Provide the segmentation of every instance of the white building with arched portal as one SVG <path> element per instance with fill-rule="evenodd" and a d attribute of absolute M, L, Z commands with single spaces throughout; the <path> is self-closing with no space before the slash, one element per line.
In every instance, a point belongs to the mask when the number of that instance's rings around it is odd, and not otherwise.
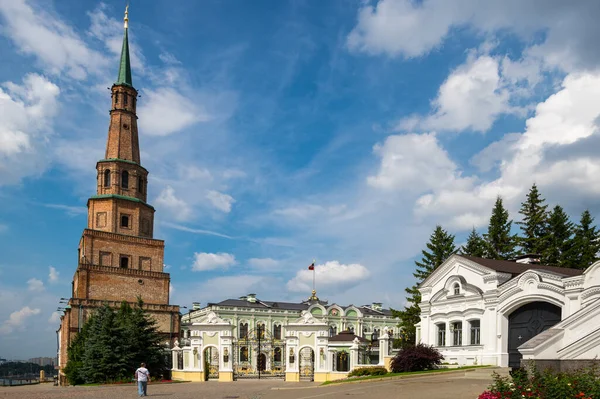
<path fill-rule="evenodd" d="M 522 359 L 527 359 L 559 369 L 567 368 L 593 359 L 600 354 L 600 327 L 597 322 L 600 318 L 600 261 L 585 270 L 564 268 L 537 264 L 537 259 L 527 255 L 515 261 L 504 261 L 457 255 L 452 255 L 418 287 L 422 295 L 421 308 L 421 320 L 417 327 L 417 339 L 421 342 L 435 346 L 444 356 L 446 362 L 463 365 L 478 364 L 519 367 Z"/>

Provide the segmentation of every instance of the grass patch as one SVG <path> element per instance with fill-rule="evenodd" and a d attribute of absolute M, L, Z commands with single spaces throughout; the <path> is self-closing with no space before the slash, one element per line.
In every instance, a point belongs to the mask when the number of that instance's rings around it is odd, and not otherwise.
<path fill-rule="evenodd" d="M 358 377 L 354 377 L 332 381 L 327 381 L 320 385 L 327 385 L 341 383 L 355 382 L 359 381 L 374 380 L 402 376 L 414 375 L 435 373 L 439 373 L 472 369 L 490 367 L 488 366 L 463 366 L 465 367 L 451 368 L 443 368 L 423 371 L 411 372 L 390 373 L 383 375 L 377 375 Z"/>

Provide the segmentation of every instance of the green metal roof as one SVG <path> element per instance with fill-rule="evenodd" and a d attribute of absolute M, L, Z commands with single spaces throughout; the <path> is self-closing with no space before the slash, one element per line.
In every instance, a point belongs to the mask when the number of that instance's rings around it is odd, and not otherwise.
<path fill-rule="evenodd" d="M 125 28 L 121 55 L 120 61 L 118 78 L 114 85 L 125 85 L 132 86 L 132 79 L 131 72 L 129 51 L 128 40 L 128 28 Z"/>

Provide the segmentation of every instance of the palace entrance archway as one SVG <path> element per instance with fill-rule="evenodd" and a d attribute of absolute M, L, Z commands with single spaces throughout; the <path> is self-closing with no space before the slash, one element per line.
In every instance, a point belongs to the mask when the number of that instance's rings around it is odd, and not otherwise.
<path fill-rule="evenodd" d="M 531 302 L 520 307 L 510 314 L 508 318 L 508 343 L 509 367 L 514 368 L 519 368 L 522 357 L 521 353 L 516 349 L 521 345 L 540 333 L 550 328 L 561 321 L 561 308 L 552 304 L 545 302 Z"/>

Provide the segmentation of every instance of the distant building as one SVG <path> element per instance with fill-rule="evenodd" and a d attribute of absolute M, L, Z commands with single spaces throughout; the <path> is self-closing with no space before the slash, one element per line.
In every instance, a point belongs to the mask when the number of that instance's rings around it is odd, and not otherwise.
<path fill-rule="evenodd" d="M 3 363 L 7 363 L 7 359 L 1 358 L 0 359 L 0 365 L 5 364 Z"/>
<path fill-rule="evenodd" d="M 28 360 L 30 363 L 34 363 L 39 365 L 43 367 L 44 366 L 50 365 L 54 366 L 56 363 L 56 359 L 51 357 L 34 357 L 36 358 L 31 358 Z"/>

